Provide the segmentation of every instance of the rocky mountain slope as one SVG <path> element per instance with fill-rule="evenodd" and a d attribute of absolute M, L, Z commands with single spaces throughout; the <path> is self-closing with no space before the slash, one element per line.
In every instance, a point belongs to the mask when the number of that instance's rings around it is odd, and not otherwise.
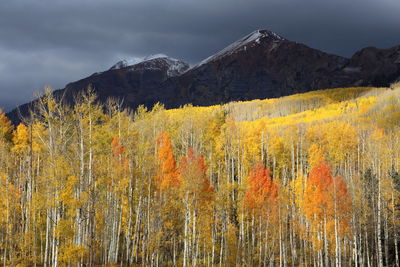
<path fill-rule="evenodd" d="M 190 68 L 187 63 L 161 55 L 147 58 L 143 61 L 137 62 L 120 61 L 108 70 L 69 84 L 63 89 L 55 91 L 56 96 L 63 95 L 66 102 L 73 103 L 74 95 L 90 86 L 95 89 L 100 101 L 105 101 L 108 97 L 120 98 L 124 100 L 124 105 L 133 109 L 142 104 L 149 108 L 158 102 L 164 103 L 167 108 L 174 108 L 184 104 L 205 105 L 217 104 L 232 101 L 276 97 L 325 88 L 356 86 L 387 86 L 391 83 L 400 79 L 400 46 L 387 49 L 380 49 L 372 47 L 365 48 L 356 53 L 350 59 L 322 52 L 299 43 L 288 40 L 271 31 L 265 30 L 258 30 L 233 43 L 224 49 Z M 25 115 L 34 102 L 25 104 L 7 114 L 14 122 L 18 122 L 21 115 Z"/>

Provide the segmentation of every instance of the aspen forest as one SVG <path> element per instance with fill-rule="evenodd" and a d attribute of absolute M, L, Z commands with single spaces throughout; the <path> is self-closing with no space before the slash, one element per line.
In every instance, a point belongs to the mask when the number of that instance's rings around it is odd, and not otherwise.
<path fill-rule="evenodd" d="M 400 84 L 387 88 L 358 87 L 321 90 L 272 99 L 237 102 L 207 107 L 184 106 L 178 109 L 166 110 L 160 102 L 151 109 L 141 106 L 136 110 L 124 110 L 123 100 L 111 99 L 104 105 L 99 104 L 94 91 L 89 89 L 76 97 L 75 105 L 71 106 L 56 98 L 49 89 L 40 97 L 29 116 L 22 119 L 22 123 L 14 126 L 4 113 L 0 112 L 0 266 L 291 266 L 399 266 L 400 240 Z"/>

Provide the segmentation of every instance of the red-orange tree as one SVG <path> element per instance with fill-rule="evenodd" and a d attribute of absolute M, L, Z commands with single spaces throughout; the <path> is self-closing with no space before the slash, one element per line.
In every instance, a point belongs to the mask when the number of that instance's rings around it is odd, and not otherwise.
<path fill-rule="evenodd" d="M 307 218 L 311 221 L 319 220 L 323 220 L 325 215 L 332 210 L 333 206 L 332 189 L 333 191 L 333 177 L 329 166 L 328 166 L 323 162 L 321 162 L 312 168 L 308 178 L 304 196 L 304 203 L 305 207 L 304 212 Z"/>
<path fill-rule="evenodd" d="M 351 208 L 351 202 L 350 197 L 348 194 L 345 182 L 342 177 L 333 177 L 330 166 L 323 162 L 321 162 L 311 169 L 307 182 L 304 195 L 304 214 L 308 222 L 311 222 L 311 229 L 314 234 L 313 237 L 313 241 L 320 245 L 324 242 L 326 249 L 328 240 L 332 243 L 329 247 L 334 248 L 335 246 L 334 241 L 336 238 L 336 244 L 338 238 L 343 236 L 349 232 L 349 217 L 348 215 Z M 324 240 L 316 241 L 319 232 L 320 236 L 325 235 Z"/>
<path fill-rule="evenodd" d="M 248 185 L 247 190 L 245 196 L 245 206 L 252 211 L 265 211 L 265 209 L 268 205 L 271 209 L 277 200 L 278 192 L 276 184 L 273 181 L 270 175 L 270 171 L 261 165 L 256 165 L 250 172 L 248 179 Z"/>
<path fill-rule="evenodd" d="M 247 188 L 244 197 L 244 204 L 248 218 L 247 225 L 251 228 L 245 227 L 246 229 L 250 229 L 248 234 L 250 235 L 252 240 L 256 240 L 249 249 L 245 253 L 250 255 L 258 255 L 253 259 L 249 258 L 250 266 L 262 265 L 262 249 L 268 246 L 268 250 L 273 254 L 276 248 L 273 244 L 277 244 L 276 240 L 281 233 L 279 224 L 280 210 L 278 198 L 278 187 L 271 178 L 270 171 L 260 164 L 257 165 L 251 170 L 247 179 Z"/>
<path fill-rule="evenodd" d="M 157 146 L 158 150 L 157 152 L 157 156 L 159 160 L 159 170 L 156 176 L 156 185 L 159 190 L 163 190 L 172 187 L 180 187 L 180 181 L 178 171 L 176 167 L 176 161 L 174 155 L 170 137 L 168 133 L 164 132 L 160 132 L 160 133 L 157 139 Z"/>
<path fill-rule="evenodd" d="M 179 177 L 179 172 L 177 168 L 170 135 L 166 132 L 163 131 L 158 134 L 157 141 L 157 152 L 156 156 L 157 164 L 157 168 L 155 176 L 154 176 L 156 192 L 154 204 L 152 208 L 152 212 L 149 216 L 153 217 L 152 220 L 156 226 L 151 234 L 151 242 L 155 248 L 156 247 L 165 252 L 160 256 L 163 258 L 167 258 L 173 263 L 176 259 L 176 247 L 182 231 L 182 215 L 182 205 L 178 190 L 181 188 L 181 181 Z"/>

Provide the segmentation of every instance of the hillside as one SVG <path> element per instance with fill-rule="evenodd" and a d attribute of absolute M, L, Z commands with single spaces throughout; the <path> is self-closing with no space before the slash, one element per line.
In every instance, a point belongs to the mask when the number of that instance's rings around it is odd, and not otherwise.
<path fill-rule="evenodd" d="M 356 86 L 387 86 L 400 79 L 400 46 L 387 49 L 381 49 L 370 47 L 360 50 L 350 58 L 346 58 L 326 53 L 287 39 L 273 32 L 266 30 L 257 30 L 232 43 L 225 48 L 197 64 L 191 67 L 185 62 L 162 55 L 158 55 L 146 58 L 140 62 L 121 61 L 117 63 L 108 70 L 96 73 L 81 80 L 67 84 L 65 88 L 55 92 L 56 98 L 63 98 L 66 103 L 72 104 L 76 95 L 90 87 L 94 89 L 100 101 L 104 103 L 109 98 L 123 99 L 123 105 L 135 110 L 140 104 L 150 108 L 159 101 L 167 108 L 176 108 L 186 104 L 192 104 L 198 106 L 206 106 L 238 101 L 278 97 L 320 89 Z M 19 123 L 19 114 L 25 116 L 34 103 L 26 103 L 7 114 L 15 123 Z"/>
<path fill-rule="evenodd" d="M 42 98 L 33 117 L 14 129 L 4 114 L 0 114 L 0 241 L 0 254 L 5 265 L 80 265 L 89 266 L 111 264 L 137 266 L 257 266 L 261 265 L 282 266 L 365 266 L 389 266 L 399 261 L 400 197 L 400 86 L 396 83 L 391 87 L 356 87 L 319 90 L 277 98 L 233 102 L 205 107 L 188 105 L 174 109 L 165 109 L 161 103 L 149 110 L 143 105 L 134 111 L 125 110 L 118 102 L 109 101 L 106 107 L 96 104 L 96 97 L 92 90 L 79 95 L 73 107 L 67 106 L 48 92 Z"/>

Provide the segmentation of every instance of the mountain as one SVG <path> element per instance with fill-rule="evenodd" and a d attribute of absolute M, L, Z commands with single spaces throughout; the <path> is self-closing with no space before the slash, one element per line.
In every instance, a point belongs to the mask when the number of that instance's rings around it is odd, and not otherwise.
<path fill-rule="evenodd" d="M 68 103 L 73 103 L 76 95 L 81 91 L 91 87 L 93 88 L 101 102 L 105 102 L 109 98 L 123 99 L 126 106 L 134 108 L 142 104 L 149 107 L 153 106 L 156 102 L 163 102 L 170 97 L 171 92 L 160 90 L 163 83 L 171 78 L 179 75 L 189 69 L 189 64 L 163 55 L 164 56 L 149 57 L 132 65 L 127 65 L 128 61 L 121 61 L 112 66 L 109 70 L 99 73 L 95 73 L 90 76 L 78 81 L 66 85 L 64 89 L 54 91 L 55 98 L 61 98 Z M 28 114 L 35 101 L 22 105 L 7 114 L 10 119 L 15 123 L 19 123 L 20 117 Z"/>
<path fill-rule="evenodd" d="M 400 46 L 387 49 L 380 49 L 372 47 L 365 48 L 356 53 L 350 59 L 326 53 L 296 42 L 290 41 L 271 31 L 265 30 L 258 30 L 242 38 L 196 65 L 191 67 L 187 63 L 162 55 L 158 55 L 146 58 L 141 61 L 120 61 L 108 70 L 69 84 L 63 89 L 55 91 L 56 96 L 63 96 L 68 103 L 73 103 L 74 96 L 80 91 L 92 86 L 97 94 L 101 102 L 110 97 L 122 98 L 126 106 L 133 109 L 142 104 L 149 107 L 160 101 L 168 108 L 173 108 L 190 103 L 196 105 L 209 105 L 241 100 L 277 97 L 324 88 L 356 86 L 387 86 L 391 83 L 400 79 Z M 7 114 L 15 122 L 19 122 L 19 114 L 26 115 L 28 110 L 35 102 L 22 105 Z"/>

